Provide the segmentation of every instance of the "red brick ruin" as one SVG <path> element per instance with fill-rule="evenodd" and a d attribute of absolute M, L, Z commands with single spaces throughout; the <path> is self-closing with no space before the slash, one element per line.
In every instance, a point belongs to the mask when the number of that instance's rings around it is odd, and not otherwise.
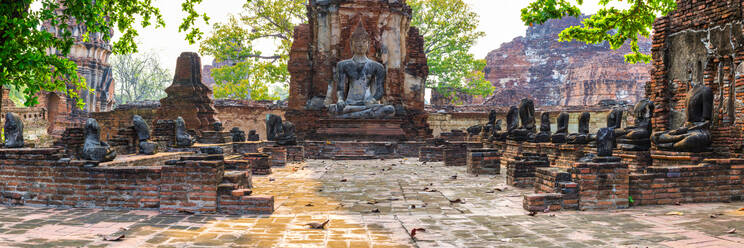
<path fill-rule="evenodd" d="M 689 82 L 699 82 L 713 90 L 712 119 L 709 126 L 711 145 L 693 153 L 654 144 L 631 150 L 619 143 L 608 157 L 599 152 L 621 139 L 593 136 L 607 124 L 614 107 L 627 118 L 616 119 L 622 129 L 631 127 L 644 116 L 634 116 L 634 106 L 606 104 L 587 106 L 539 106 L 531 110 L 526 102 L 507 130 L 509 107 L 486 105 L 448 106 L 424 106 L 424 94 L 428 71 L 423 39 L 416 27 L 411 27 L 411 8 L 403 1 L 380 1 L 360 0 L 330 1 L 310 0 L 306 8 L 309 22 L 296 27 L 289 60 L 290 94 L 287 103 L 238 100 L 213 100 L 212 90 L 202 82 L 201 58 L 195 53 L 185 52 L 179 57 L 172 85 L 165 90 L 168 96 L 159 101 L 122 104 L 111 110 L 108 82 L 106 76 L 107 56 L 93 58 L 96 64 L 80 72 L 97 80 L 96 93 L 86 97 L 86 111 L 75 110 L 69 99 L 57 93 L 42 93 L 40 106 L 32 108 L 15 107 L 3 90 L 2 113 L 15 112 L 26 122 L 47 121 L 50 134 L 55 134 L 54 146 L 44 148 L 31 143 L 24 148 L 0 149 L 0 203 L 35 206 L 139 209 L 189 213 L 268 214 L 274 211 L 274 196 L 254 193 L 253 178 L 269 175 L 278 167 L 316 159 L 359 160 L 418 158 L 419 162 L 442 162 L 443 166 L 465 166 L 467 173 L 503 177 L 510 186 L 534 189 L 534 193 L 523 196 L 526 211 L 589 210 L 625 209 L 631 206 L 740 201 L 744 195 L 744 104 L 740 104 L 744 96 L 744 46 L 743 1 L 678 0 L 678 10 L 656 20 L 652 40 L 653 65 L 643 97 L 653 102 L 655 108 L 645 108 L 656 135 L 685 125 Z M 329 113 L 329 106 L 336 102 L 336 64 L 352 57 L 351 36 L 359 24 L 370 36 L 368 59 L 381 63 L 387 75 L 380 105 L 395 107 L 395 116 L 390 118 L 342 119 Z M 569 117 L 564 138 L 573 142 L 538 142 L 533 135 L 542 124 L 533 119 L 544 112 L 555 126 L 560 112 Z M 117 152 L 117 159 L 106 162 L 81 159 L 93 128 L 82 124 L 95 120 L 100 127 L 100 141 L 94 142 L 94 151 Z M 139 137 L 132 116 L 139 115 L 149 126 L 149 138 Z M 267 134 L 279 130 L 286 138 L 296 134 L 296 142 L 267 141 Z M 157 144 L 158 153 L 151 155 L 140 154 L 139 144 Z M 232 140 L 251 130 L 255 130 L 261 140 Z M 267 127 L 267 115 L 280 116 L 284 124 Z M 586 118 L 579 126 L 588 126 L 588 133 L 575 132 L 580 115 Z M 87 47 L 111 52 L 106 43 Z M 180 129 L 176 118 L 182 117 L 186 128 Z M 597 100 L 584 95 L 581 101 Z M 497 130 L 495 120 L 504 121 Z M 550 136 L 555 141 L 564 136 Z"/>

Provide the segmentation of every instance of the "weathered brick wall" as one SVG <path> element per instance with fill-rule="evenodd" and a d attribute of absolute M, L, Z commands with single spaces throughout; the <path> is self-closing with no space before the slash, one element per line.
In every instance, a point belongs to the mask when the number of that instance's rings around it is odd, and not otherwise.
<path fill-rule="evenodd" d="M 645 174 L 631 174 L 630 179 L 630 195 L 634 201 L 634 205 L 664 205 L 684 203 L 720 202 L 739 201 L 744 199 L 744 181 L 742 174 L 744 167 L 744 161 L 740 159 L 724 159 L 720 160 L 708 160 L 703 166 L 665 167 L 648 167 Z"/>
<path fill-rule="evenodd" d="M 732 152 L 738 152 L 741 148 L 744 122 L 740 121 L 744 116 L 744 105 L 735 103 L 744 99 L 742 68 L 741 64 L 744 60 L 744 50 L 739 43 L 742 39 L 742 0 L 721 1 L 717 0 L 678 0 L 677 10 L 664 17 L 657 19 L 654 25 L 652 54 L 653 60 L 652 78 L 648 85 L 647 97 L 657 105 L 653 121 L 655 131 L 662 131 L 677 128 L 684 122 L 685 99 L 688 88 L 687 84 L 691 78 L 696 82 L 702 82 L 713 89 L 715 97 L 714 104 L 714 121 L 711 129 L 713 136 L 713 146 L 720 156 Z"/>
<path fill-rule="evenodd" d="M 285 106 L 274 104 L 270 102 L 260 101 L 238 100 L 215 100 L 215 107 L 218 111 L 217 116 L 227 131 L 234 127 L 238 127 L 247 133 L 251 130 L 256 130 L 262 139 L 266 138 L 265 118 L 267 114 L 274 114 L 283 117 Z M 140 115 L 147 121 L 150 126 L 151 130 L 155 130 L 155 122 L 159 114 L 160 104 L 155 102 L 140 102 L 120 106 L 116 109 L 112 111 L 91 113 L 91 117 L 97 120 L 101 129 L 101 139 L 108 140 L 116 135 L 119 129 L 132 126 L 132 115 Z"/>
<path fill-rule="evenodd" d="M 156 166 L 138 167 L 103 167 L 85 168 L 83 162 L 79 161 L 65 162 L 58 160 L 63 157 L 62 150 L 57 148 L 45 149 L 3 149 L 0 153 L 0 196 L 3 203 L 19 204 L 37 206 L 122 208 L 127 209 L 157 209 L 160 201 L 158 192 L 160 181 L 160 167 Z"/>
<path fill-rule="evenodd" d="M 162 178 L 160 187 L 161 211 L 170 212 L 212 213 L 217 211 L 217 186 L 221 181 L 224 174 L 224 161 L 182 161 L 169 163 L 162 167 Z"/>

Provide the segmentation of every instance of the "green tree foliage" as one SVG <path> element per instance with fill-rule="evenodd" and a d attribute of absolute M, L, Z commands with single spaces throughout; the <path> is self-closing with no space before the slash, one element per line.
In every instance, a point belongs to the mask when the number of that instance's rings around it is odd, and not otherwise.
<path fill-rule="evenodd" d="M 201 44 L 200 53 L 214 56 L 218 64 L 226 65 L 212 70 L 212 75 L 217 83 L 214 92 L 216 98 L 231 98 L 261 100 L 276 100 L 280 98 L 280 92 L 285 92 L 288 86 L 289 76 L 287 65 L 293 38 L 294 27 L 307 20 L 305 13 L 305 0 L 248 0 L 244 6 L 244 13 L 237 17 L 233 17 L 226 23 L 220 23 L 214 24 L 213 32 Z M 274 49 L 268 54 L 264 54 L 258 47 L 266 44 L 274 44 Z M 276 90 L 268 90 L 274 86 Z"/>
<path fill-rule="evenodd" d="M 117 104 L 124 104 L 129 102 L 151 100 L 157 100 L 166 96 L 164 90 L 173 79 L 173 75 L 161 65 L 159 58 L 153 53 L 142 53 L 118 55 L 112 57 L 111 62 L 114 79 L 117 82 L 115 92 Z"/>
<path fill-rule="evenodd" d="M 485 60 L 476 59 L 469 51 L 478 39 L 486 35 L 476 30 L 479 23 L 479 17 L 463 0 L 410 0 L 406 2 L 413 8 L 412 26 L 418 27 L 425 40 L 425 52 L 427 56 L 430 73 L 427 82 L 427 87 L 435 89 L 438 93 L 455 102 L 459 100 L 457 96 L 460 93 L 476 96 L 487 96 L 493 93 L 494 88 L 490 82 L 484 79 L 483 69 L 487 66 Z"/>
<path fill-rule="evenodd" d="M 633 63 L 641 62 L 648 63 L 651 59 L 651 55 L 640 52 L 638 42 L 639 36 L 649 37 L 655 18 L 659 16 L 663 16 L 676 9 L 676 0 L 600 0 L 599 3 L 602 7 L 596 14 L 583 21 L 583 26 L 575 26 L 567 28 L 560 33 L 559 41 L 569 41 L 576 40 L 591 44 L 597 44 L 607 41 L 613 50 L 621 47 L 629 40 L 632 53 L 625 55 L 626 62 Z M 550 19 L 559 19 L 565 16 L 580 17 L 581 13 L 579 6 L 583 4 L 583 0 L 570 1 L 566 0 L 539 0 L 533 2 L 521 11 L 521 19 L 527 25 L 543 24 Z M 614 2 L 624 2 L 630 6 L 626 9 L 619 9 L 608 5 Z"/>
<path fill-rule="evenodd" d="M 138 22 L 143 28 L 152 25 L 159 27 L 165 26 L 159 10 L 152 6 L 152 0 L 61 0 L 61 4 L 56 0 L 0 0 L 0 86 L 22 89 L 26 99 L 25 104 L 31 106 L 38 102 L 35 96 L 38 91 L 62 91 L 74 98 L 78 98 L 78 107 L 84 106 L 82 100 L 77 97 L 80 90 L 86 90 L 84 78 L 77 76 L 77 65 L 64 57 L 69 53 L 74 41 L 67 22 L 73 20 L 86 25 L 83 36 L 86 40 L 91 34 L 97 33 L 102 34 L 104 40 L 111 40 L 111 33 L 115 27 L 122 36 L 113 44 L 113 53 L 124 54 L 136 52 L 137 48 L 134 38 L 138 35 L 135 24 Z M 192 43 L 201 38 L 201 32 L 194 24 L 200 19 L 207 21 L 207 16 L 196 13 L 194 6 L 202 2 L 202 0 L 183 0 L 182 8 L 187 14 L 179 28 L 183 32 L 187 32 L 186 39 Z M 41 29 L 41 24 L 48 22 L 62 30 L 55 35 Z M 33 3 L 42 6 L 37 10 L 29 8 Z M 55 54 L 47 53 L 53 49 Z M 59 12 L 60 5 L 65 6 Z"/>

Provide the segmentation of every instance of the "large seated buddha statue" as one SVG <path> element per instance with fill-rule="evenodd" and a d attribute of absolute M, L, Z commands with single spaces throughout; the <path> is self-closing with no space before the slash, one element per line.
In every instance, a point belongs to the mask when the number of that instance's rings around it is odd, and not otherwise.
<path fill-rule="evenodd" d="M 653 103 L 647 99 L 643 99 L 636 104 L 633 111 L 634 121 L 634 125 L 618 129 L 615 130 L 616 139 L 617 143 L 622 150 L 631 151 L 646 151 L 650 149 L 651 140 L 650 139 L 652 128 L 652 121 L 653 113 L 655 108 Z"/>
<path fill-rule="evenodd" d="M 367 53 L 369 50 L 369 42 L 370 38 L 361 21 L 351 36 L 351 49 L 353 53 L 353 58 L 338 62 L 336 70 L 336 90 L 338 99 L 336 104 L 332 104 L 328 107 L 329 111 L 335 118 L 346 119 L 381 119 L 393 117 L 396 111 L 394 106 L 379 104 L 385 92 L 384 85 L 386 77 L 386 70 L 382 64 L 372 60 L 367 57 Z"/>
<path fill-rule="evenodd" d="M 709 129 L 711 122 L 713 111 L 713 94 L 712 89 L 701 84 L 692 83 L 688 92 L 686 102 L 686 107 L 687 123 L 682 127 L 674 130 L 663 132 L 655 132 L 651 139 L 656 146 L 661 149 L 682 152 L 703 152 L 710 148 L 712 141 Z"/>

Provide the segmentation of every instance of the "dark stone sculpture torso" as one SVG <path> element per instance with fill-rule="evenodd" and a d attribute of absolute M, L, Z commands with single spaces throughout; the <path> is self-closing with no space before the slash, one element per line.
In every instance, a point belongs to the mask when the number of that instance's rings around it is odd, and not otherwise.
<path fill-rule="evenodd" d="M 246 140 L 246 136 L 244 131 L 240 130 L 240 128 L 236 127 L 235 127 L 231 129 L 232 138 L 233 142 L 245 142 Z"/>
<path fill-rule="evenodd" d="M 555 133 L 551 136 L 551 139 L 552 143 L 566 143 L 566 138 L 568 134 L 569 116 L 570 115 L 564 112 L 560 114 L 559 115 L 557 119 L 557 129 Z"/>
<path fill-rule="evenodd" d="M 612 151 L 614 147 L 615 141 L 615 133 L 612 127 L 603 128 L 598 131 L 596 137 L 597 155 L 601 157 L 605 157 L 612 156 Z"/>
<path fill-rule="evenodd" d="M 184 120 L 182 117 L 178 117 L 175 122 L 176 147 L 188 147 L 192 146 L 195 142 L 195 139 L 189 134 L 188 133 L 186 129 L 186 125 Z"/>
<path fill-rule="evenodd" d="M 382 64 L 368 58 L 366 55 L 369 50 L 369 36 L 360 20 L 360 22 L 351 37 L 351 46 L 354 54 L 353 58 L 339 62 L 336 68 L 336 90 L 338 99 L 337 103 L 329 105 L 329 112 L 337 118 L 346 119 L 379 119 L 393 117 L 396 111 L 392 105 L 384 105 L 379 103 L 385 93 L 384 84 L 386 76 L 386 70 Z M 329 88 L 329 97 L 332 92 Z"/>
<path fill-rule="evenodd" d="M 470 136 L 475 136 L 480 134 L 483 130 L 483 125 L 477 124 L 479 125 L 475 125 L 468 128 L 467 131 Z"/>
<path fill-rule="evenodd" d="M 622 150 L 631 151 L 646 151 L 650 149 L 651 142 L 650 138 L 652 130 L 652 118 L 655 107 L 652 101 L 645 99 L 638 102 L 635 106 L 633 111 L 634 121 L 634 125 L 618 129 L 615 130 L 616 140 Z"/>
<path fill-rule="evenodd" d="M 485 140 L 493 139 L 492 138 L 494 132 L 494 128 L 496 120 L 496 116 L 497 114 L 495 110 L 491 110 L 489 113 L 488 122 L 483 128 L 482 137 Z"/>
<path fill-rule="evenodd" d="M 266 119 L 267 139 L 270 141 L 276 141 L 280 145 L 295 145 L 296 143 L 295 126 L 290 122 L 282 122 L 281 117 L 272 114 L 268 114 Z"/>
<path fill-rule="evenodd" d="M 713 93 L 711 88 L 697 84 L 692 86 L 688 94 L 686 103 L 687 109 L 687 122 L 685 126 L 671 131 L 654 133 L 652 137 L 654 144 L 661 149 L 683 152 L 701 152 L 709 150 L 712 142 L 711 135 L 709 130 L 713 112 Z"/>
<path fill-rule="evenodd" d="M 548 112 L 544 112 L 541 116 L 541 120 L 540 131 L 537 135 L 535 139 L 535 142 L 550 142 L 551 140 L 551 136 L 550 117 L 550 113 Z"/>
<path fill-rule="evenodd" d="M 527 99 L 522 99 L 520 103 L 518 111 L 519 113 L 519 119 L 521 123 L 520 127 L 510 132 L 508 139 L 518 141 L 534 141 L 535 137 L 536 128 L 535 124 L 534 101 Z"/>
<path fill-rule="evenodd" d="M 260 141 L 260 137 L 256 132 L 256 130 L 250 130 L 248 136 L 248 141 Z"/>
<path fill-rule="evenodd" d="M 149 155 L 155 154 L 157 149 L 157 144 L 149 142 L 148 141 L 150 138 L 150 127 L 142 117 L 138 115 L 133 115 L 133 123 L 138 139 L 139 153 Z"/>
<path fill-rule="evenodd" d="M 567 144 L 588 144 L 591 140 L 589 133 L 589 129 L 590 115 L 588 112 L 583 112 L 579 118 L 578 133 L 569 134 L 567 137 Z"/>
<path fill-rule="evenodd" d="M 623 117 L 623 112 L 621 109 L 617 108 L 613 108 L 613 109 L 607 117 L 607 127 L 610 128 L 617 129 L 621 128 Z"/>
<path fill-rule="evenodd" d="M 23 131 L 24 126 L 22 121 L 17 114 L 8 112 L 6 115 L 5 120 L 4 131 L 5 141 L 4 148 L 21 148 L 24 146 Z"/>
<path fill-rule="evenodd" d="M 100 127 L 95 119 L 89 118 L 86 122 L 85 130 L 86 132 L 86 136 L 83 148 L 82 158 L 88 160 L 100 162 L 105 162 L 114 160 L 116 158 L 117 154 L 108 144 L 100 140 Z"/>

